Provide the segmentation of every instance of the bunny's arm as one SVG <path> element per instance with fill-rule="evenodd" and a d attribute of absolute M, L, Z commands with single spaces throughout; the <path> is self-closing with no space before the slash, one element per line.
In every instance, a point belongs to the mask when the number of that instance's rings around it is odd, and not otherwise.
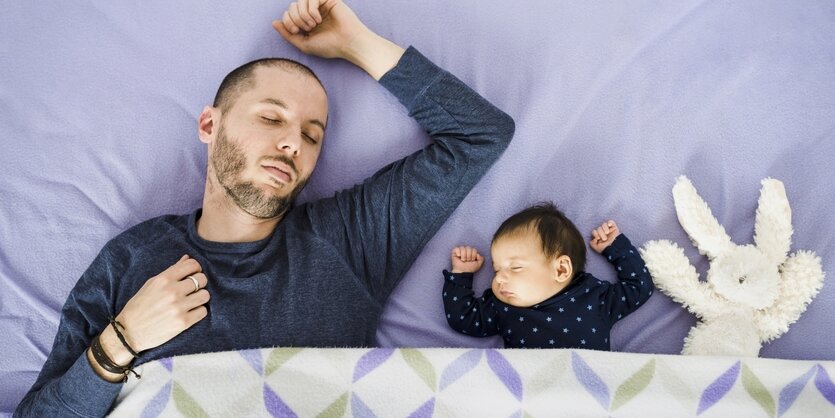
<path fill-rule="evenodd" d="M 664 240 L 648 241 L 640 251 L 640 252 L 656 286 L 675 301 L 681 304 L 698 317 L 704 320 L 708 320 L 719 314 L 723 302 L 714 295 L 707 285 L 699 281 L 699 275 L 689 261 L 681 248 L 671 241 Z"/>
<path fill-rule="evenodd" d="M 770 307 L 756 312 L 755 316 L 761 340 L 767 342 L 779 337 L 788 330 L 789 325 L 795 322 L 806 309 L 808 305 L 822 287 L 825 274 L 822 269 L 820 259 L 813 252 L 805 251 L 798 251 L 790 257 L 780 268 L 781 277 L 779 294 L 777 299 Z"/>

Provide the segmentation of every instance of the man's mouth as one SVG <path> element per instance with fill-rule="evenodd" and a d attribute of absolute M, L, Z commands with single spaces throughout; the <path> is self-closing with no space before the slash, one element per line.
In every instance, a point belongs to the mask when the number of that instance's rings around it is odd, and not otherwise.
<path fill-rule="evenodd" d="M 281 183 L 290 183 L 292 179 L 292 170 L 284 164 L 280 163 L 272 163 L 272 162 L 268 165 L 262 165 L 263 168 L 275 179 Z"/>

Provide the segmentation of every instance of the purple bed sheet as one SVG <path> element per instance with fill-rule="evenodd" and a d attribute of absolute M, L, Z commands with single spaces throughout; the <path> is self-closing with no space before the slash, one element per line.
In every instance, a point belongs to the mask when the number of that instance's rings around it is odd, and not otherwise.
<path fill-rule="evenodd" d="M 762 348 L 762 357 L 835 360 L 831 342 L 835 325 L 835 166 L 835 5 L 830 1 L 529 2 L 393 1 L 350 4 L 367 25 L 402 45 L 413 45 L 515 117 L 517 128 L 514 143 L 427 246 L 388 303 L 377 334 L 382 346 L 502 346 L 499 339 L 476 339 L 453 332 L 446 326 L 441 303 L 442 269 L 448 267 L 451 246 L 468 243 L 488 254 L 491 235 L 505 216 L 542 199 L 557 202 L 584 233 L 603 220 L 613 217 L 638 246 L 650 239 L 670 239 L 680 244 L 701 272 L 708 266 L 689 242 L 675 216 L 670 188 L 680 173 L 689 176 L 735 243 L 752 243 L 754 213 L 762 177 L 783 180 L 793 211 L 793 249 L 816 250 L 830 276 L 816 299 L 784 336 Z M 300 200 L 316 199 L 359 182 L 380 167 L 427 144 L 428 139 L 392 96 L 361 71 L 346 63 L 302 56 L 274 33 L 269 24 L 287 6 L 285 1 L 219 2 L 154 0 L 142 2 L 73 1 L 0 1 L 0 337 L 0 411 L 11 411 L 32 383 L 50 350 L 62 306 L 72 286 L 106 241 L 133 224 L 161 214 L 190 212 L 201 204 L 207 152 L 196 136 L 196 116 L 210 102 L 223 75 L 243 62 L 266 56 L 287 56 L 314 68 L 329 91 L 331 110 L 327 142 L 316 173 Z M 676 354 L 695 317 L 658 292 L 647 305 L 618 324 L 612 333 L 613 350 Z M 601 277 L 615 277 L 610 266 L 590 252 L 588 269 Z M 476 276 L 477 292 L 487 287 L 491 276 L 487 267 Z"/>

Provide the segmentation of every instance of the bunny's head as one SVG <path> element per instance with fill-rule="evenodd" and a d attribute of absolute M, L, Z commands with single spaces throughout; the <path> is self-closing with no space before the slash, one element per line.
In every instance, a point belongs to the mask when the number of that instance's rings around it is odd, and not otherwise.
<path fill-rule="evenodd" d="M 791 222 L 791 213 L 783 184 L 775 179 L 764 179 L 756 215 L 754 240 L 756 245 L 735 245 L 689 180 L 681 175 L 673 189 L 673 193 L 677 215 L 680 223 L 700 252 L 710 260 L 710 268 L 707 274 L 707 280 L 715 293 L 733 304 L 743 305 L 755 309 L 765 308 L 773 304 L 779 293 L 779 267 L 786 259 L 790 248 L 792 231 Z"/>

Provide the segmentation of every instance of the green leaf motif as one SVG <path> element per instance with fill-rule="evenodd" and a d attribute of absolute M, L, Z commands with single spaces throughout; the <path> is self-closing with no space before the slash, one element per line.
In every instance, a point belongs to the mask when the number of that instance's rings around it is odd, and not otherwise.
<path fill-rule="evenodd" d="M 432 365 L 424 355 L 417 349 L 404 348 L 399 350 L 405 361 L 427 385 L 431 391 L 436 392 L 437 390 L 437 375 Z"/>
<path fill-rule="evenodd" d="M 287 361 L 299 352 L 304 348 L 288 347 L 286 348 L 277 348 L 272 350 L 267 360 L 265 368 L 265 375 L 269 376 L 283 365 Z"/>
<path fill-rule="evenodd" d="M 209 416 L 191 396 L 176 382 L 174 382 L 173 389 L 173 397 L 177 410 L 184 416 L 191 418 L 201 418 L 205 417 L 208 418 Z"/>
<path fill-rule="evenodd" d="M 631 376 L 618 387 L 615 394 L 611 408 L 611 411 L 614 411 L 627 403 L 645 389 L 647 388 L 655 373 L 655 359 L 651 359 L 640 369 Z"/>
<path fill-rule="evenodd" d="M 742 363 L 742 380 L 743 386 L 748 393 L 765 411 L 771 417 L 775 416 L 776 408 L 774 399 L 767 389 L 746 364 Z"/>
<path fill-rule="evenodd" d="M 317 418 L 338 418 L 344 416 L 347 407 L 348 399 L 349 392 L 344 392 L 340 397 L 330 404 L 327 408 L 317 415 Z"/>

